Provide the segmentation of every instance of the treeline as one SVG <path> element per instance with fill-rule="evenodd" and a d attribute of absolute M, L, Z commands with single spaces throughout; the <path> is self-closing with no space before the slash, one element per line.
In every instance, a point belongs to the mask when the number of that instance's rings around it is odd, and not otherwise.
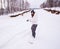
<path fill-rule="evenodd" d="M 48 0 L 39 6 L 42 8 L 49 7 L 60 7 L 60 0 Z"/>
<path fill-rule="evenodd" d="M 0 0 L 0 15 L 11 13 L 24 10 L 29 9 L 29 5 L 31 5 L 27 2 L 29 1 L 19 0 Z"/>

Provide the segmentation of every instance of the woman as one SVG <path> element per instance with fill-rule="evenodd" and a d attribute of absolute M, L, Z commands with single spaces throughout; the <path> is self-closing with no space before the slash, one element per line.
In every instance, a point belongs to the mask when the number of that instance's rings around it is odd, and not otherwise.
<path fill-rule="evenodd" d="M 32 35 L 35 39 L 36 34 L 35 30 L 36 32 L 37 22 L 37 18 L 36 14 L 34 10 L 31 11 L 31 17 L 32 15 L 31 20 L 32 24 L 31 28 L 32 32 Z"/>

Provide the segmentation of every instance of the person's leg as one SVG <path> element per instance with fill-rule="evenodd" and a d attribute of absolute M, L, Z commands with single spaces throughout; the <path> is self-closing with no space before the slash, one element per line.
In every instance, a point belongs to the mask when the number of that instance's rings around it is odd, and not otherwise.
<path fill-rule="evenodd" d="M 33 35 L 34 39 L 36 34 L 33 28 L 32 33 L 32 37 Z"/>
<path fill-rule="evenodd" d="M 31 28 L 32 32 L 32 36 L 35 38 L 36 33 L 35 33 L 37 25 L 34 24 L 34 26 L 33 24 Z"/>

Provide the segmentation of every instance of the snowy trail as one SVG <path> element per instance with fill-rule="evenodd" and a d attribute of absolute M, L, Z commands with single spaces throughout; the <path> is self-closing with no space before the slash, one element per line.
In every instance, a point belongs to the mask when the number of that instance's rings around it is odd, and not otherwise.
<path fill-rule="evenodd" d="M 21 36 L 25 34 L 24 32 L 28 29 L 30 28 L 26 26 L 29 26 L 24 17 L 24 20 L 22 19 L 23 17 L 10 18 L 8 16 L 4 21 L 3 18 L 0 22 L 1 23 L 0 26 L 0 30 L 1 28 L 0 33 L 0 40 L 1 44 L 0 42 L 1 47 L 3 44 L 4 46 L 6 42 L 7 44 L 8 40 L 9 42 L 11 38 L 12 40 L 16 35 L 20 33 L 21 35 Z M 8 20 L 8 18 L 9 18 L 9 19 Z M 25 24 L 25 25 L 24 26 L 24 24 Z"/>
<path fill-rule="evenodd" d="M 40 43 L 40 48 L 43 49 L 58 49 L 56 48 L 60 49 L 59 44 L 60 46 L 60 19 L 59 21 L 60 17 L 59 15 L 52 14 L 50 13 L 46 13 L 46 11 L 45 11 L 42 13 L 41 11 L 42 15 L 40 18 L 40 23 L 39 21 L 40 25 L 40 32 L 39 30 L 40 34 L 39 33 L 40 37 L 40 41 L 39 39 Z M 57 45 L 58 45 L 58 46 L 57 47 Z"/>
<path fill-rule="evenodd" d="M 36 36 L 35 43 L 33 44 L 29 44 L 30 38 L 32 38 L 31 33 L 30 26 L 31 28 L 31 23 L 30 22 L 26 22 L 27 18 L 28 20 L 30 16 L 29 17 L 30 13 L 31 12 L 29 12 L 25 14 L 24 15 L 23 17 L 19 16 L 15 18 L 11 18 L 7 17 L 5 19 L 5 17 L 1 19 L 0 24 L 1 22 L 0 26 L 0 30 L 1 28 L 0 33 L 0 49 L 38 49 L 36 48 L 41 49 L 60 49 L 60 45 L 59 47 L 60 43 L 60 15 L 58 15 L 52 14 L 48 12 L 43 10 L 44 9 L 39 9 L 41 10 L 35 10 L 38 17 L 38 26 L 36 32 Z"/>
<path fill-rule="evenodd" d="M 1 46 L 2 49 L 4 47 L 8 45 L 12 45 L 13 42 L 16 43 L 14 42 L 17 39 L 17 41 L 15 42 L 20 41 L 20 40 L 22 41 L 24 38 L 29 37 L 30 34 L 30 31 L 28 31 L 26 32 L 26 30 L 24 31 L 25 33 L 22 32 L 22 34 L 21 33 L 19 33 L 15 35 L 10 39 L 4 45 Z M 23 39 L 21 40 L 21 39 Z"/>

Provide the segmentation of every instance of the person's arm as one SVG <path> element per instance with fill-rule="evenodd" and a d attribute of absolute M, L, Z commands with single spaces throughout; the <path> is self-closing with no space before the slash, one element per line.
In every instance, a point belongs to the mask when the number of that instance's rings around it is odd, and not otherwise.
<path fill-rule="evenodd" d="M 27 21 L 32 22 L 32 18 L 28 19 L 25 21 L 29 22 Z"/>

